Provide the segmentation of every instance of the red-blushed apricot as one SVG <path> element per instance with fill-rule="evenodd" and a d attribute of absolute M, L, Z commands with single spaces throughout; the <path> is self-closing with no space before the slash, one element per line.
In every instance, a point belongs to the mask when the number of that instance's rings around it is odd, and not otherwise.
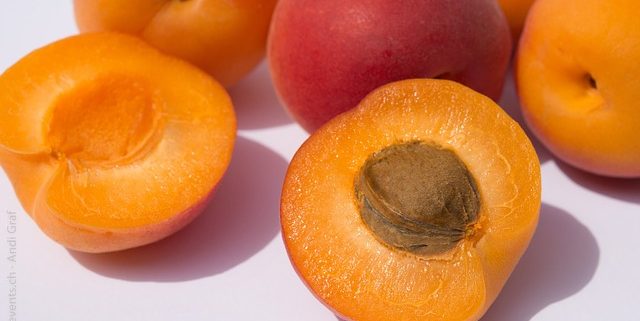
<path fill-rule="evenodd" d="M 66 38 L 32 52 L 2 74 L 0 80 L 0 160 L 22 205 L 45 233 L 66 247 L 79 251 L 96 252 L 114 251 L 150 243 L 177 231 L 200 213 L 229 164 L 235 138 L 236 124 L 231 101 L 224 88 L 207 75 L 191 65 L 160 53 L 135 37 L 111 33 L 94 33 Z"/>
<path fill-rule="evenodd" d="M 372 92 L 354 109 L 340 115 L 323 126 L 306 141 L 294 156 L 286 175 L 281 202 L 281 221 L 284 241 L 291 261 L 301 278 L 317 297 L 343 319 L 363 321 L 406 320 L 478 320 L 493 302 L 528 245 L 537 224 L 541 197 L 539 161 L 531 143 L 517 123 L 487 97 L 451 81 L 417 79 L 391 83 Z"/>
<path fill-rule="evenodd" d="M 268 41 L 267 54 L 274 87 L 283 105 L 297 122 L 307 131 L 313 132 L 330 119 L 355 106 L 372 90 L 390 82 L 413 78 L 439 78 L 457 81 L 496 100 L 500 97 L 512 50 L 509 26 L 496 0 L 461 0 L 453 1 L 431 0 L 384 1 L 368 0 L 279 0 L 274 12 Z"/>
<path fill-rule="evenodd" d="M 266 41 L 271 17 L 276 0 L 145 0 L 74 0 L 74 11 L 77 24 L 81 32 L 112 31 L 127 33 L 138 36 L 162 51 L 188 61 L 204 70 L 225 86 L 231 86 L 247 74 L 264 58 Z"/>

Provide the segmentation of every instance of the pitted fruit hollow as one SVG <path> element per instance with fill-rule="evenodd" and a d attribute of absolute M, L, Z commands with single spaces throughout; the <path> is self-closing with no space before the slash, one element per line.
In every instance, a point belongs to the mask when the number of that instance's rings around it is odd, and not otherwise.
<path fill-rule="evenodd" d="M 150 85 L 140 79 L 115 75 L 110 75 L 91 81 L 79 84 L 58 98 L 53 107 L 48 133 L 48 140 L 54 154 L 85 164 L 112 162 L 116 162 L 130 156 L 142 147 L 155 129 L 158 113 Z"/>

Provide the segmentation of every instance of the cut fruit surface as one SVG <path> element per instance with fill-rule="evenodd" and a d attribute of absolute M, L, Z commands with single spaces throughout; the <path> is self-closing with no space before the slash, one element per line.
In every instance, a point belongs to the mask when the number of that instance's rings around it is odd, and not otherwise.
<path fill-rule="evenodd" d="M 164 55 L 134 37 L 110 33 L 96 33 L 67 38 L 37 50 L 27 56 L 0 76 L 0 150 L 0 159 L 24 208 L 47 234 L 69 248 L 91 252 L 113 251 L 149 243 L 171 234 L 194 218 L 201 210 L 229 164 L 235 138 L 236 124 L 231 102 L 225 90 L 209 76 L 184 62 Z"/>
<path fill-rule="evenodd" d="M 382 87 L 369 94 L 356 108 L 333 119 L 310 137 L 296 153 L 287 172 L 281 200 L 281 220 L 284 241 L 293 265 L 302 279 L 318 298 L 346 320 L 478 320 L 494 300 L 529 243 L 537 223 L 540 204 L 540 169 L 535 151 L 521 128 L 507 114 L 488 98 L 452 81 L 415 79 L 397 82 Z M 402 236 L 445 232 L 447 246 L 418 253 L 389 242 L 365 218 L 359 184 L 363 170 L 369 170 L 371 161 L 388 163 L 405 172 L 378 176 L 374 190 L 376 197 L 368 206 L 376 207 L 382 219 L 395 226 Z M 438 147 L 436 151 L 407 151 L 406 144 L 421 144 Z M 387 152 L 392 148 L 404 150 L 397 160 L 375 156 Z M 441 238 L 420 238 L 420 246 L 439 244 Z M 433 172 L 413 166 L 399 166 L 404 163 L 421 162 Z M 414 244 L 415 238 L 400 239 L 400 244 Z M 477 214 L 472 215 L 475 193 L 477 193 Z M 393 171 L 393 167 L 380 167 L 379 172 Z M 451 173 L 449 178 L 437 169 Z"/>

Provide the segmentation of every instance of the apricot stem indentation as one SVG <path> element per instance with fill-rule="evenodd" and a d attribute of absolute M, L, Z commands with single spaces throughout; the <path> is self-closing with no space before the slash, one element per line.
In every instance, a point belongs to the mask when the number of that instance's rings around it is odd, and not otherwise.
<path fill-rule="evenodd" d="M 592 74 L 588 73 L 587 72 L 586 78 L 588 83 L 590 87 L 590 88 L 595 89 L 597 90 L 598 88 L 596 80 L 593 78 Z"/>

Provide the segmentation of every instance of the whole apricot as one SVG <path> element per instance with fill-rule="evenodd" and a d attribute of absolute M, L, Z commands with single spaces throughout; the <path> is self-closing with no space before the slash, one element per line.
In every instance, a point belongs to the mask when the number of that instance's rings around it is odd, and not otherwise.
<path fill-rule="evenodd" d="M 522 31 L 528 12 L 535 0 L 499 0 L 499 3 L 505 14 L 511 30 L 512 36 L 514 40 L 514 44 L 516 44 Z"/>
<path fill-rule="evenodd" d="M 490 99 L 455 82 L 443 80 L 414 79 L 391 83 L 373 91 L 357 107 L 334 118 L 313 134 L 295 154 L 286 175 L 281 202 L 281 220 L 284 242 L 292 263 L 301 278 L 316 296 L 344 320 L 373 321 L 478 320 L 493 302 L 528 245 L 536 227 L 541 199 L 539 162 L 531 143 L 517 123 Z"/>
<path fill-rule="evenodd" d="M 353 107 L 373 89 L 393 81 L 411 78 L 444 78 L 458 81 L 496 100 L 500 97 L 504 79 L 511 53 L 511 40 L 507 23 L 501 10 L 495 0 L 466 0 L 450 1 L 428 0 L 391 1 L 369 0 L 280 0 L 274 11 L 268 45 L 268 58 L 275 88 L 282 102 L 296 121 L 310 133 L 333 117 Z"/>
<path fill-rule="evenodd" d="M 75 16 L 80 32 L 115 31 L 137 35 L 162 51 L 193 63 L 211 75 L 226 87 L 230 87 L 252 70 L 264 57 L 266 40 L 271 17 L 276 0 L 134 0 L 74 0 Z"/>
<path fill-rule="evenodd" d="M 533 132 L 550 151 L 562 160 L 578 168 L 601 175 L 617 177 L 640 177 L 640 140 L 638 134 L 640 127 L 640 42 L 639 1 L 629 0 L 599 1 L 595 0 L 539 0 L 532 7 L 522 36 L 517 58 L 516 79 L 524 118 Z"/>
<path fill-rule="evenodd" d="M 95 33 L 66 38 L 32 52 L 0 75 L 0 163 L 7 174 L 23 207 L 46 234 L 66 247 L 83 252 L 107 252 L 143 245 L 163 238 L 182 228 L 201 212 L 229 164 L 235 138 L 236 124 L 231 101 L 224 88 L 202 71 L 180 60 L 163 54 L 135 37 L 112 33 Z"/>

